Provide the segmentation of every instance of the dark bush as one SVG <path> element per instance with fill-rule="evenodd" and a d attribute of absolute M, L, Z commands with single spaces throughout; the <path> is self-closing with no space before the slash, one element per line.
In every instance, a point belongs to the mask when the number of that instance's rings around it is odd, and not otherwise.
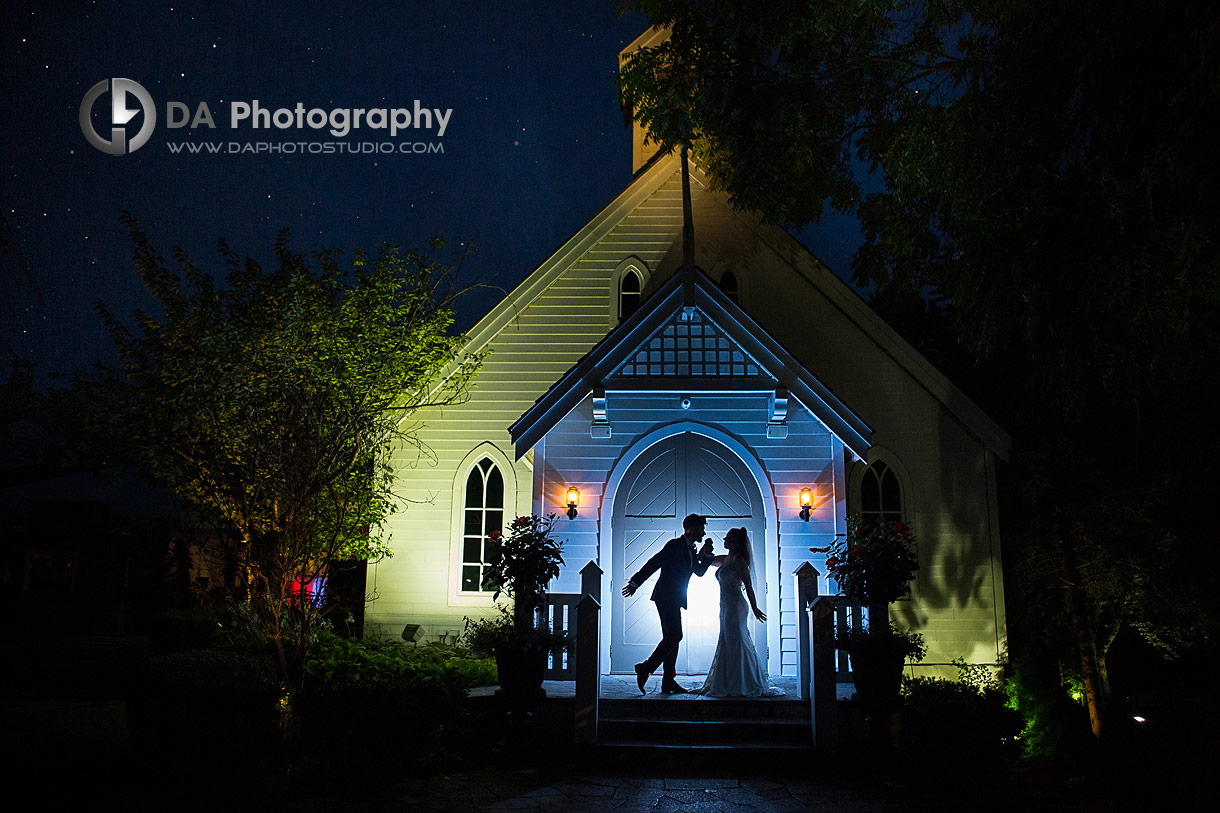
<path fill-rule="evenodd" d="M 1010 675 L 1005 683 L 1008 705 L 1019 713 L 1024 725 L 1019 737 L 1024 756 L 1055 758 L 1075 754 L 1089 745 L 1089 723 L 1087 711 L 1081 702 L 1072 699 L 1072 675 L 1064 673 L 1058 662 L 1052 659 L 1041 659 L 1028 655 L 1014 662 Z"/>
<path fill-rule="evenodd" d="M 145 757 L 140 763 L 151 775 L 170 781 L 182 781 L 193 771 L 222 770 L 236 781 L 252 783 L 275 771 L 283 752 L 279 726 L 278 703 L 280 688 L 265 664 L 250 652 L 228 649 L 206 649 L 168 654 L 152 658 L 138 681 L 132 686 L 127 703 L 127 718 L 132 740 Z"/>
<path fill-rule="evenodd" d="M 904 681 L 903 736 L 912 752 L 941 758 L 948 757 L 956 761 L 984 762 L 1015 754 L 1017 738 L 1021 731 L 1021 716 L 1006 706 L 1007 696 L 995 685 L 982 686 L 936 678 L 914 678 Z"/>
<path fill-rule="evenodd" d="M 319 635 L 308 660 L 306 689 L 294 700 L 294 710 L 300 722 L 303 749 L 314 776 L 339 777 L 353 772 L 390 771 L 400 775 L 447 763 L 478 743 L 468 730 L 474 724 L 465 702 L 468 688 L 495 683 L 494 661 L 464 657 L 451 646 L 432 644 L 409 646 L 397 641 L 345 639 L 326 633 Z"/>
<path fill-rule="evenodd" d="M 431 643 L 409 646 L 400 641 L 388 640 L 344 638 L 328 632 L 319 633 L 311 647 L 306 667 L 308 686 L 350 683 L 354 684 L 414 678 L 452 683 L 463 690 L 480 685 L 495 685 L 496 679 L 494 659 L 479 657 L 445 644 Z"/>
<path fill-rule="evenodd" d="M 489 739 L 469 732 L 480 723 L 471 716 L 466 701 L 468 687 L 495 682 L 494 662 L 463 657 L 453 647 L 431 644 L 409 647 L 400 642 L 350 639 L 320 632 L 310 652 L 305 688 L 286 695 L 270 660 L 248 646 L 233 646 L 228 635 L 213 639 L 216 648 L 169 653 L 152 658 L 128 700 L 128 718 L 133 740 L 144 749 L 148 771 L 181 782 L 190 771 L 220 770 L 249 789 L 276 790 L 306 775 L 315 785 L 340 783 L 353 776 L 368 776 L 371 770 L 398 776 L 448 765 Z"/>
<path fill-rule="evenodd" d="M 149 649 L 154 654 L 160 654 L 209 648 L 215 645 L 217 637 L 225 632 L 223 611 L 206 607 L 192 607 L 188 608 L 165 610 L 153 617 L 149 630 Z"/>

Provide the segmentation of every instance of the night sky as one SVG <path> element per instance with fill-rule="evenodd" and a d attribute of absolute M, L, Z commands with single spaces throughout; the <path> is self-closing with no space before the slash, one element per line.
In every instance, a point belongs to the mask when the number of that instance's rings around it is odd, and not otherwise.
<path fill-rule="evenodd" d="M 510 290 L 628 184 L 631 176 L 630 136 L 615 97 L 616 54 L 648 27 L 639 13 L 617 19 L 611 0 L 558 3 L 124 3 L 102 2 L 5 2 L 0 29 L 12 117 L 0 133 L 4 166 L 0 203 L 11 234 L 0 251 L 0 346 L 4 359 L 32 359 L 39 379 L 114 355 L 92 304 L 98 297 L 123 314 L 148 302 L 130 261 L 132 246 L 118 219 L 124 210 L 133 214 L 165 257 L 181 244 L 198 264 L 219 272 L 214 245 L 222 237 L 238 252 L 269 263 L 277 230 L 288 227 L 296 251 L 330 247 L 375 250 L 385 242 L 412 248 L 439 234 L 456 250 L 471 245 L 462 278 Z M 422 107 L 452 111 L 442 137 L 437 128 L 363 129 L 337 139 L 324 129 L 230 128 L 231 103 L 256 100 L 262 108 L 357 109 Z M 149 142 L 127 155 L 107 155 L 88 144 L 77 121 L 82 99 L 92 85 L 109 78 L 131 78 L 150 93 L 158 118 Z M 170 142 L 250 143 L 325 142 L 441 145 L 444 153 L 346 154 L 173 154 Z M 834 272 L 844 275 L 857 238 L 853 223 L 839 219 L 801 237 Z M 193 113 L 206 101 L 216 128 L 166 127 L 166 105 L 180 101 Z M 462 300 L 458 326 L 467 328 L 503 295 L 485 290 Z M 91 108 L 97 133 L 109 138 L 111 95 L 108 91 Z M 142 112 L 124 126 L 130 139 L 144 122 Z M 129 94 L 127 109 L 141 107 Z"/>

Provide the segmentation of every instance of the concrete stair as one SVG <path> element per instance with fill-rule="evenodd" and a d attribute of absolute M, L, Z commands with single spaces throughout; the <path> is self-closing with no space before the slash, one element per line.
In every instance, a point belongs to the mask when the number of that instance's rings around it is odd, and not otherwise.
<path fill-rule="evenodd" d="M 598 747 L 615 749 L 686 749 L 700 751 L 733 750 L 811 749 L 810 702 L 792 698 L 724 699 L 680 696 L 670 698 L 654 697 L 624 700 L 604 700 L 599 703 Z"/>

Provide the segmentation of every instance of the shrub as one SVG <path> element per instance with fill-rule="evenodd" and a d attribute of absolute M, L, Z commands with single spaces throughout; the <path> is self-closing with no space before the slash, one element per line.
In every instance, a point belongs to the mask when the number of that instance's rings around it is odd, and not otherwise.
<path fill-rule="evenodd" d="M 903 735 L 915 753 L 952 757 L 956 760 L 977 761 L 991 760 L 1012 753 L 1021 730 L 1020 716 L 1007 706 L 1007 696 L 985 667 L 981 669 L 956 661 L 959 669 L 959 680 L 920 677 L 904 679 Z"/>
<path fill-rule="evenodd" d="M 440 684 L 458 693 L 477 685 L 491 685 L 495 683 L 495 663 L 485 658 L 469 657 L 454 647 L 438 643 L 408 646 L 400 641 L 344 638 L 329 632 L 322 632 L 317 635 L 306 664 L 309 685 L 340 684 L 358 684 L 396 682 Z"/>
<path fill-rule="evenodd" d="M 346 639 L 325 631 L 318 635 L 308 659 L 306 690 L 294 700 L 294 710 L 300 717 L 303 737 L 313 765 L 336 776 L 359 770 L 390 769 L 400 774 L 407 764 L 418 767 L 444 763 L 454 754 L 473 747 L 464 733 L 470 723 L 464 700 L 469 687 L 496 683 L 495 661 L 469 656 L 454 647 L 434 642 L 411 647 L 399 641 Z M 325 755 L 324 766 L 318 765 L 319 755 Z"/>
<path fill-rule="evenodd" d="M 1062 670 L 1057 662 L 1049 659 L 1041 660 L 1029 654 L 1016 661 L 1004 685 L 1007 706 L 1021 717 L 1022 724 L 1019 739 L 1024 756 L 1058 757 L 1075 751 L 1087 740 L 1088 720 L 1082 701 L 1072 696 L 1077 693 L 1083 694 L 1079 676 Z"/>
<path fill-rule="evenodd" d="M 494 658 L 497 650 L 512 640 L 514 631 L 512 612 L 506 606 L 498 605 L 499 615 L 472 619 L 468 617 L 464 619 L 464 629 L 458 641 L 459 647 L 475 656 L 486 658 Z"/>
<path fill-rule="evenodd" d="M 128 706 L 132 735 L 157 761 L 214 766 L 239 760 L 251 775 L 273 787 L 281 770 L 332 771 L 331 776 L 375 765 L 382 767 L 429 763 L 464 746 L 461 732 L 467 723 L 464 700 L 468 687 L 496 683 L 495 665 L 491 660 L 468 657 L 451 646 L 428 644 L 413 647 L 394 641 L 346 639 L 323 630 L 316 634 L 308 659 L 307 683 L 303 690 L 286 695 L 271 662 L 249 646 L 233 646 L 228 637 L 214 639 L 215 648 L 172 653 L 150 659 L 142 681 L 133 686 Z M 281 705 L 287 702 L 298 729 L 288 743 L 283 739 Z"/>
<path fill-rule="evenodd" d="M 282 744 L 278 723 L 279 682 L 267 665 L 253 652 L 231 649 L 197 649 L 152 657 L 138 680 L 130 687 L 127 703 L 127 719 L 132 741 L 143 750 L 142 766 L 154 776 L 222 768 L 237 781 L 246 782 L 259 773 L 257 765 L 277 765 Z"/>
<path fill-rule="evenodd" d="M 188 608 L 166 610 L 159 613 L 152 619 L 149 631 L 149 649 L 158 654 L 203 649 L 214 646 L 217 637 L 225 632 L 223 612 L 207 607 L 192 607 Z"/>

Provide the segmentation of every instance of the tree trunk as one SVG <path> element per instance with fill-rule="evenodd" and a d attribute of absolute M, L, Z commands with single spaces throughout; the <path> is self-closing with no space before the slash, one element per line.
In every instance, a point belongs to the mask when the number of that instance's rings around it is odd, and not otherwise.
<path fill-rule="evenodd" d="M 1076 637 L 1080 658 L 1082 676 L 1092 732 L 1095 738 L 1102 737 L 1104 712 L 1104 694 L 1101 687 L 1101 675 L 1099 670 L 1086 599 L 1075 551 L 1066 523 L 1061 521 L 1060 545 L 1062 550 L 1066 581 L 1065 587 L 1068 607 Z"/>

